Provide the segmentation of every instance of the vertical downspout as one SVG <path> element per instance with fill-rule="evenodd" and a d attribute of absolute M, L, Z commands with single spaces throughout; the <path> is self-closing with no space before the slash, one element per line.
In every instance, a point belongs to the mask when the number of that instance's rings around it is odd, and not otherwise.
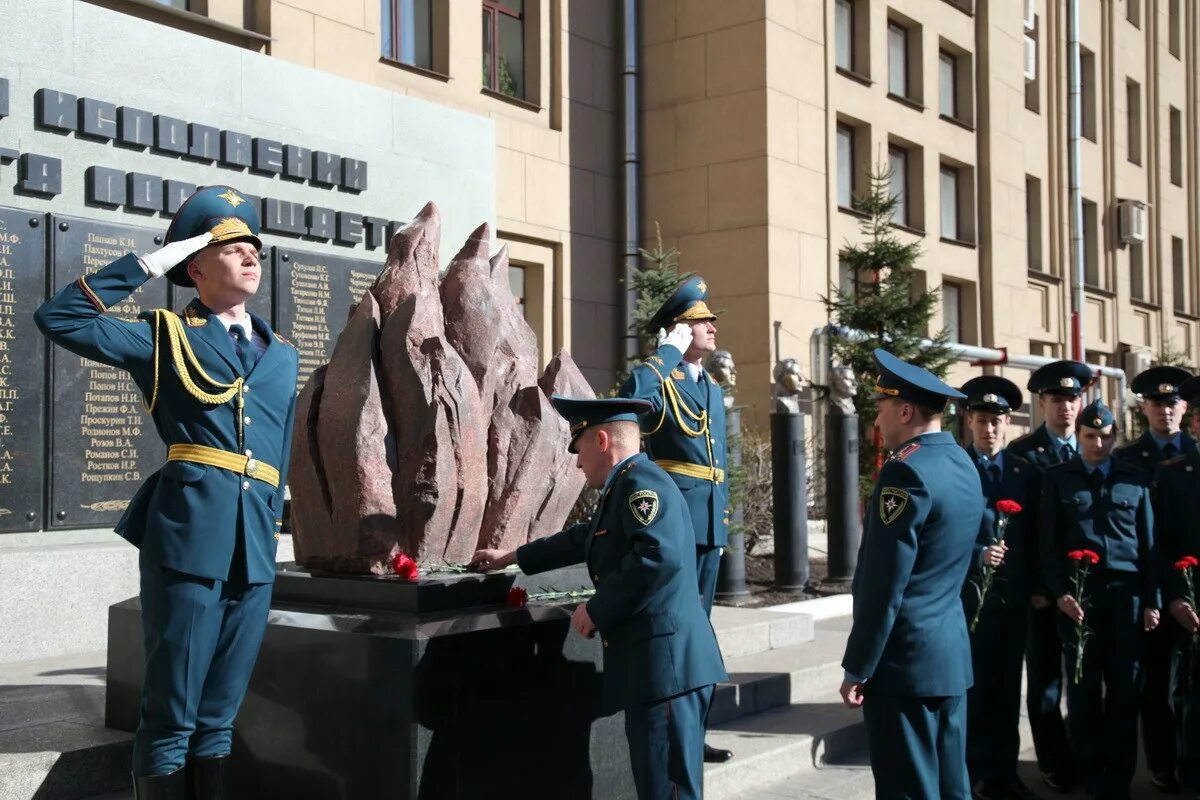
<path fill-rule="evenodd" d="M 1075 360 L 1086 362 L 1083 315 L 1084 311 L 1085 255 L 1083 237 L 1083 212 L 1080 188 L 1080 149 L 1082 106 L 1081 87 L 1081 63 L 1079 33 L 1079 0 L 1068 0 L 1068 73 L 1069 87 L 1068 110 L 1068 147 L 1070 227 L 1070 251 L 1072 262 L 1072 313 L 1071 322 L 1072 356 Z"/>
<path fill-rule="evenodd" d="M 625 290 L 622 294 L 621 306 L 623 329 L 620 334 L 624 364 L 637 356 L 640 350 L 638 335 L 632 328 L 637 297 L 633 286 L 639 263 L 640 231 L 640 214 L 638 88 L 639 70 L 637 0 L 622 0 L 620 11 L 620 29 L 622 33 L 622 93 L 623 97 L 622 118 L 623 142 L 623 278 Z"/>

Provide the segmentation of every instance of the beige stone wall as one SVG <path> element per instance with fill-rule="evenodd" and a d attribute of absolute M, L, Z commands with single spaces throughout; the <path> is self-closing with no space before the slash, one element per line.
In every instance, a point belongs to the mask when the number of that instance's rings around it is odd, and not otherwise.
<path fill-rule="evenodd" d="M 719 336 L 740 362 L 740 399 L 762 413 L 769 398 L 773 319 L 782 321 L 781 354 L 808 364 L 808 335 L 826 320 L 819 298 L 838 281 L 837 251 L 860 236 L 857 216 L 838 209 L 836 135 L 839 122 L 856 126 L 859 159 L 886 161 L 889 143 L 907 147 L 921 187 L 908 202 L 918 218 L 900 237 L 921 242 L 925 285 L 932 287 L 953 281 L 960 289 L 960 341 L 1043 355 L 1068 356 L 1070 252 L 1066 130 L 1066 2 L 1037 0 L 1038 76 L 1032 84 L 1025 81 L 1023 3 L 949 2 L 945 0 L 856 0 L 855 9 L 867 19 L 856 37 L 856 76 L 836 69 L 834 0 L 813 3 L 662 0 L 645 11 L 646 224 L 659 220 L 668 239 L 683 251 L 683 266 L 708 276 L 717 306 L 727 309 Z M 1128 20 L 1128 0 L 1110 3 L 1081 3 L 1081 45 L 1090 56 L 1092 135 L 1081 144 L 1082 197 L 1094 205 L 1095 273 L 1087 292 L 1085 334 L 1090 357 L 1120 367 L 1129 349 L 1186 351 L 1195 362 L 1200 346 L 1197 319 L 1175 311 L 1170 238 L 1183 240 L 1191 314 L 1200 314 L 1197 280 L 1196 111 L 1198 12 L 1181 2 L 1179 57 L 1168 52 L 1168 2 L 1143 0 L 1137 26 Z M 888 20 L 905 24 L 919 42 L 908 69 L 921 75 L 913 103 L 900 102 L 888 92 Z M 1131 248 L 1118 240 L 1117 201 L 1137 199 L 1149 205 L 1148 238 L 1142 248 L 1144 298 L 1131 297 Z M 942 48 L 966 62 L 967 112 L 958 125 L 940 114 L 938 69 Z M 939 167 L 943 163 L 959 168 L 964 241 L 949 241 L 940 227 Z M 1185 163 L 1183 187 L 1169 181 L 1169 111 L 1173 106 L 1182 113 Z M 1130 160 L 1127 82 L 1137 82 L 1141 108 L 1140 159 Z M 1028 187 L 1034 191 L 1039 224 L 1031 238 L 1027 217 Z M 952 369 L 951 380 L 964 380 L 980 369 L 963 364 Z M 995 367 L 1024 386 L 1028 371 Z"/>

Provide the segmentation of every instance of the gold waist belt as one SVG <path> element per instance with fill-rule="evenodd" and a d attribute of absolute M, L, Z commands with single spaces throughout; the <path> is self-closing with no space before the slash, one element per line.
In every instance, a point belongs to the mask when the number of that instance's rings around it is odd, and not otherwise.
<path fill-rule="evenodd" d="M 691 477 L 716 483 L 723 483 L 725 479 L 725 470 L 718 468 L 708 467 L 697 464 L 666 459 L 656 459 L 654 463 L 667 472 Z"/>
<path fill-rule="evenodd" d="M 167 461 L 184 461 L 221 468 L 265 482 L 273 487 L 278 488 L 280 480 L 279 469 L 260 461 L 243 455 L 201 445 L 187 444 L 174 444 L 169 447 Z"/>

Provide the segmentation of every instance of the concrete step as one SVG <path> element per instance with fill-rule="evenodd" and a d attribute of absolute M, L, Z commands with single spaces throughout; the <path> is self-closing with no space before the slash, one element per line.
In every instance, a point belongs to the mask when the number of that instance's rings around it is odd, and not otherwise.
<path fill-rule="evenodd" d="M 717 605 L 713 607 L 711 619 L 723 657 L 728 660 L 749 656 L 773 649 L 790 647 L 811 641 L 815 634 L 814 617 L 799 610 L 784 613 L 770 610 L 730 607 Z"/>
<path fill-rule="evenodd" d="M 101 651 L 4 665 L 0 670 L 0 800 L 70 800 L 128 788 L 132 735 L 110 730 L 103 725 L 105 653 Z"/>
<path fill-rule="evenodd" d="M 20 662 L 104 649 L 107 644 L 108 606 L 139 594 L 138 551 L 110 530 L 79 530 L 5 534 L 0 537 L 0 663 Z M 285 561 L 294 558 L 290 535 L 283 535 L 279 543 L 278 560 Z"/>
<path fill-rule="evenodd" d="M 834 700 L 843 674 L 840 664 L 845 644 L 846 633 L 842 620 L 828 620 L 814 623 L 814 636 L 808 642 L 725 660 L 730 681 L 717 686 L 709 716 L 709 726 L 717 725 L 804 699 Z"/>

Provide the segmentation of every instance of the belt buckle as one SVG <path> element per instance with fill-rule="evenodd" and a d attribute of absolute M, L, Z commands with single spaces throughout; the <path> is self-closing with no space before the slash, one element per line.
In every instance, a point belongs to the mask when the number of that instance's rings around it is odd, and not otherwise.
<path fill-rule="evenodd" d="M 247 460 L 245 468 L 245 474 L 254 478 L 259 470 L 260 464 L 256 459 L 251 458 Z"/>

